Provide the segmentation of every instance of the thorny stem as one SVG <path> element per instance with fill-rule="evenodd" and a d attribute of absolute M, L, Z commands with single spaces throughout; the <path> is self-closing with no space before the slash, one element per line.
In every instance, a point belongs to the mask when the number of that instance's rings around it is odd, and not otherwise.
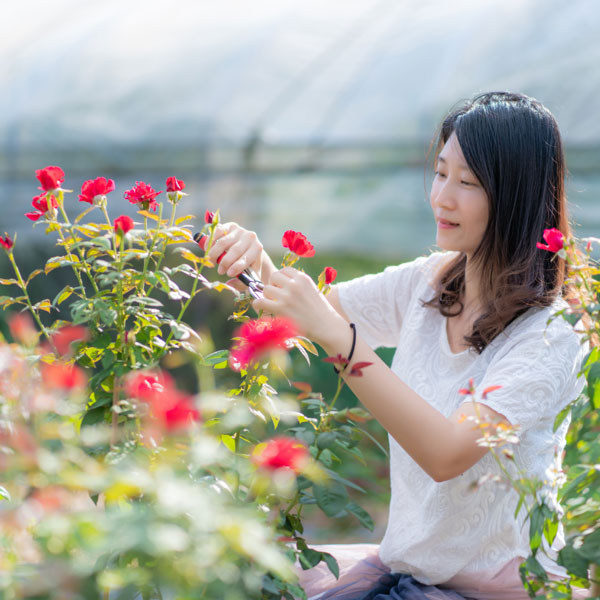
<path fill-rule="evenodd" d="M 8 252 L 8 256 L 19 283 L 19 285 L 23 292 L 29 309 L 31 313 L 47 340 L 52 343 L 51 338 L 46 328 L 43 324 L 37 312 L 33 306 L 29 295 L 27 291 L 27 288 L 14 257 L 12 250 L 11 252 Z"/>
<path fill-rule="evenodd" d="M 70 259 L 70 261 L 79 284 L 82 290 L 83 297 L 86 298 L 85 289 L 81 277 L 78 270 L 75 266 L 75 262 L 72 259 L 72 254 L 62 231 L 62 228 L 59 223 L 58 232 L 66 252 Z M 64 208 L 64 195 L 62 191 L 60 191 L 60 196 L 58 200 L 58 206 L 67 228 L 72 239 L 74 239 L 74 234 L 73 227 Z M 82 266 L 95 292 L 99 292 L 97 285 L 90 271 L 81 248 L 79 248 L 78 253 L 80 261 L 79 262 Z"/>

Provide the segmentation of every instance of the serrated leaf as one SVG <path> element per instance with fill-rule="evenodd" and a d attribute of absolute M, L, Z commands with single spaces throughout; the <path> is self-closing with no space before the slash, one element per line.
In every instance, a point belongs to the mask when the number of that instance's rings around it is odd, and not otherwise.
<path fill-rule="evenodd" d="M 355 516 L 358 520 L 364 527 L 370 531 L 374 531 L 374 522 L 372 518 L 367 511 L 354 502 L 347 503 L 346 509 Z"/>
<path fill-rule="evenodd" d="M 38 275 L 44 272 L 43 271 L 42 269 L 36 269 L 30 273 L 25 283 L 26 283 L 27 286 L 30 282 L 32 280 Z"/>
<path fill-rule="evenodd" d="M 230 452 L 235 453 L 235 440 L 233 436 L 225 434 L 221 434 L 220 439 L 221 441 Z"/>
<path fill-rule="evenodd" d="M 19 284 L 18 280 L 14 279 L 8 279 L 0 278 L 0 284 L 7 285 L 19 285 Z"/>
<path fill-rule="evenodd" d="M 565 567 L 570 573 L 587 580 L 588 576 L 589 561 L 579 551 L 574 549 L 571 545 L 567 545 L 558 552 L 558 563 Z"/>
<path fill-rule="evenodd" d="M 136 213 L 142 216 L 157 222 L 159 221 L 159 217 L 157 215 L 144 210 L 140 210 Z"/>
<path fill-rule="evenodd" d="M 50 312 L 52 307 L 50 301 L 49 302 L 48 298 L 37 303 L 33 306 L 33 308 L 38 310 L 42 310 L 49 313 Z"/>
<path fill-rule="evenodd" d="M 326 552 L 321 552 L 322 559 L 327 565 L 329 569 L 336 579 L 339 579 L 339 566 L 334 556 Z"/>
<path fill-rule="evenodd" d="M 314 355 L 318 355 L 318 351 L 314 344 L 308 339 L 304 337 L 300 336 L 299 336 L 295 338 L 296 341 L 309 352 Z"/>
<path fill-rule="evenodd" d="M 196 216 L 192 215 L 188 215 L 178 218 L 175 222 L 175 224 L 178 225 L 185 222 L 196 218 Z"/>
<path fill-rule="evenodd" d="M 55 306 L 57 306 L 67 299 L 74 291 L 71 286 L 67 285 L 57 294 L 52 303 Z"/>
<path fill-rule="evenodd" d="M 345 510 L 349 498 L 345 487 L 338 482 L 334 481 L 327 486 L 323 486 L 315 484 L 313 486 L 313 491 L 317 504 L 326 515 L 330 517 L 334 517 Z"/>

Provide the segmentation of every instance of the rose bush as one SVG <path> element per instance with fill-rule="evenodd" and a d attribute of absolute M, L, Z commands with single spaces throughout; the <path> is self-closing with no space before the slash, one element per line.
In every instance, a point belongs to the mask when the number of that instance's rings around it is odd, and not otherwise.
<path fill-rule="evenodd" d="M 0 461 L 3 475 L 0 490 L 0 589 L 3 598 L 48 598 L 135 597 L 140 590 L 146 599 L 163 595 L 222 599 L 304 597 L 291 567 L 296 560 L 306 569 L 324 560 L 335 574 L 338 568 L 332 556 L 309 548 L 303 536 L 302 510 L 311 503 L 333 518 L 351 514 L 368 529 L 374 526 L 368 514 L 349 497 L 348 489 L 359 486 L 337 474 L 336 464 L 362 458 L 357 446 L 367 415 L 360 409 L 338 410 L 335 405 L 343 383 L 339 378 L 335 396 L 327 400 L 303 381 L 291 384 L 284 374 L 291 348 L 307 358 L 318 353 L 310 341 L 298 336 L 293 324 L 279 319 L 250 319 L 250 297 L 206 276 L 212 266 L 202 250 L 210 250 L 220 214 L 208 211 L 202 226 L 203 244 L 194 243 L 189 216 L 176 215 L 186 184 L 172 177 L 166 181 L 165 205 L 156 199 L 162 192 L 140 181 L 124 195 L 139 211 L 111 221 L 106 208 L 115 181 L 98 177 L 83 184 L 79 198 L 86 210 L 71 221 L 64 207 L 64 172 L 56 166 L 36 172 L 44 193 L 37 197 L 35 224 L 56 235 L 60 252 L 24 278 L 15 259 L 13 240 L 7 233 L 0 241 L 15 275 L 0 282 L 18 293 L 0 297 L 0 306 L 15 311 L 9 323 L 13 342 L 0 341 Z M 184 322 L 192 299 L 203 291 L 222 292 L 226 289 L 236 295 L 233 318 L 242 323 L 230 350 L 207 351 L 208 343 Z M 28 291 L 31 282 L 60 268 L 70 269 L 73 279 L 53 297 L 33 302 Z M 181 391 L 163 366 L 173 359 L 193 364 L 202 387 L 194 394 Z M 215 387 L 211 371 L 234 366 L 239 382 L 232 390 Z M 179 305 L 174 315 L 165 310 L 165 297 Z M 175 267 L 166 266 L 167 250 L 179 258 Z M 93 210 L 101 215 L 101 223 L 84 220 Z M 70 319 L 54 318 L 60 306 Z M 119 211 L 128 205 L 111 196 Z M 304 250 L 313 248 L 300 233 Z"/>

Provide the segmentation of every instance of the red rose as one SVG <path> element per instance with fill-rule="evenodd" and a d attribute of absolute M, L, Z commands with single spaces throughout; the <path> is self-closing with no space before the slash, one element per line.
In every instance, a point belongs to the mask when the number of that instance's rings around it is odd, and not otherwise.
<path fill-rule="evenodd" d="M 117 234 L 126 234 L 134 228 L 134 223 L 130 216 L 122 215 L 114 220 L 114 229 Z"/>
<path fill-rule="evenodd" d="M 65 355 L 71 352 L 71 344 L 81 341 L 89 339 L 89 332 L 87 328 L 77 325 L 68 325 L 63 327 L 54 333 L 51 338 L 52 344 L 60 355 Z"/>
<path fill-rule="evenodd" d="M 79 196 L 79 200 L 93 204 L 96 197 L 103 196 L 115 190 L 115 182 L 111 179 L 108 180 L 103 177 L 99 177 L 94 180 L 89 180 L 84 182 L 81 189 L 81 193 Z"/>
<path fill-rule="evenodd" d="M 33 320 L 29 313 L 22 313 L 13 314 L 8 320 L 8 325 L 11 336 L 16 341 L 27 346 L 32 346 L 37 342 L 38 336 Z"/>
<path fill-rule="evenodd" d="M 195 421 L 200 421 L 200 415 L 198 411 L 194 406 L 191 398 L 182 394 L 172 392 L 164 397 L 169 399 L 165 404 L 154 403 L 153 408 L 153 413 L 165 426 L 168 430 L 172 431 L 187 427 Z"/>
<path fill-rule="evenodd" d="M 84 387 L 86 384 L 86 379 L 83 370 L 77 366 L 73 365 L 55 362 L 51 364 L 43 363 L 41 369 L 42 378 L 47 387 L 53 389 L 58 388 L 60 389 L 71 390 Z"/>
<path fill-rule="evenodd" d="M 286 349 L 286 344 L 289 339 L 297 335 L 296 326 L 289 320 L 281 317 L 271 318 L 264 317 L 246 322 L 237 330 L 236 335 L 239 339 L 231 352 L 230 363 L 234 370 L 245 369 L 248 365 L 264 355 L 276 349 Z"/>
<path fill-rule="evenodd" d="M 53 195 L 49 195 L 45 192 L 32 198 L 32 204 L 36 211 L 24 214 L 32 221 L 36 221 L 50 210 L 58 208 L 58 203 L 56 199 Z"/>
<path fill-rule="evenodd" d="M 136 185 L 131 189 L 126 191 L 124 195 L 127 200 L 131 203 L 140 206 L 142 210 L 146 210 L 151 209 L 156 211 L 158 204 L 154 198 L 162 192 L 157 192 L 149 185 L 143 182 L 136 181 Z"/>
<path fill-rule="evenodd" d="M 65 175 L 62 169 L 56 166 L 49 166 L 40 170 L 36 170 L 36 175 L 41 185 L 40 189 L 47 192 L 59 188 L 64 181 Z"/>
<path fill-rule="evenodd" d="M 215 215 L 215 213 L 209 210 L 206 210 L 204 218 L 205 222 L 205 223 L 210 224 L 212 223 Z"/>
<path fill-rule="evenodd" d="M 325 273 L 325 284 L 328 285 L 332 284 L 335 280 L 337 276 L 337 270 L 332 267 L 326 267 L 324 271 Z"/>
<path fill-rule="evenodd" d="M 127 393 L 132 397 L 146 402 L 150 402 L 159 394 L 163 393 L 166 389 L 170 389 L 173 387 L 171 378 L 165 373 L 152 373 L 144 372 L 135 374 L 128 379 L 126 386 Z"/>
<path fill-rule="evenodd" d="M 315 253 L 313 246 L 302 233 L 289 230 L 283 234 L 282 243 L 283 247 L 288 249 L 299 257 L 312 257 Z"/>
<path fill-rule="evenodd" d="M 125 388 L 130 396 L 149 404 L 150 408 L 150 414 L 156 419 L 168 430 L 175 430 L 189 426 L 192 422 L 200 420 L 200 414 L 193 404 L 191 397 L 183 394 L 174 388 L 171 378 L 167 374 L 161 372 L 157 373 L 139 373 L 130 378 Z"/>
<path fill-rule="evenodd" d="M 166 192 L 173 192 L 182 191 L 186 187 L 184 182 L 182 180 L 178 180 L 174 177 L 169 177 L 166 181 Z"/>
<path fill-rule="evenodd" d="M 549 251 L 555 253 L 559 251 L 563 248 L 565 239 L 563 234 L 559 230 L 555 228 L 545 229 L 543 233 L 543 237 L 547 244 L 543 244 L 539 242 L 536 244 L 537 248 Z"/>
<path fill-rule="evenodd" d="M 259 467 L 267 470 L 274 471 L 281 468 L 288 468 L 298 473 L 309 460 L 309 453 L 306 445 L 294 438 L 279 436 L 271 439 L 261 448 L 256 451 L 252 458 L 253 462 Z"/>
<path fill-rule="evenodd" d="M 12 239 L 11 239 L 6 232 L 4 237 L 0 236 L 0 245 L 1 245 L 7 250 L 11 250 L 11 249 L 14 245 L 14 243 Z"/>

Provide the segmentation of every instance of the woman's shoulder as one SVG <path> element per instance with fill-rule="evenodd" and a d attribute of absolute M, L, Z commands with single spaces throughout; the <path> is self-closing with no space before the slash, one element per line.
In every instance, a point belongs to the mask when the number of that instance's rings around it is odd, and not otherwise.
<path fill-rule="evenodd" d="M 509 325 L 503 334 L 498 337 L 499 345 L 507 350 L 528 348 L 530 353 L 536 351 L 540 354 L 546 354 L 550 351 L 560 355 L 573 357 L 580 353 L 582 345 L 582 338 L 573 325 L 564 318 L 569 305 L 562 297 L 557 297 L 551 304 L 545 307 L 530 308 Z"/>
<path fill-rule="evenodd" d="M 413 278 L 415 285 L 419 280 L 426 284 L 433 285 L 438 273 L 459 254 L 456 252 L 444 252 L 434 251 L 427 255 L 421 256 L 411 261 L 387 267 L 383 272 L 400 277 L 405 277 L 408 273 Z"/>

